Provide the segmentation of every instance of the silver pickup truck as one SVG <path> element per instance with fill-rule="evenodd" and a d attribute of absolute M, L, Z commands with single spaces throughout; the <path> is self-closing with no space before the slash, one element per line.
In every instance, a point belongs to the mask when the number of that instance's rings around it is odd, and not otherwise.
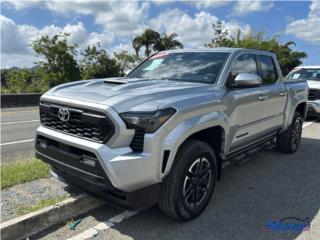
<path fill-rule="evenodd" d="M 221 176 L 223 165 L 228 162 L 239 163 L 246 155 L 269 145 L 276 144 L 279 150 L 286 153 L 295 153 L 300 143 L 303 122 L 306 115 L 308 95 L 308 87 L 305 81 L 284 82 L 280 68 L 275 55 L 268 52 L 244 49 L 217 48 L 208 50 L 176 50 L 157 53 L 144 61 L 125 77 L 73 82 L 55 87 L 41 96 L 40 109 L 41 126 L 36 131 L 36 156 L 52 166 L 52 174 L 62 180 L 103 198 L 114 204 L 137 209 L 148 207 L 157 203 L 162 211 L 167 215 L 178 220 L 186 221 L 197 217 L 205 208 L 213 192 L 216 182 Z"/>

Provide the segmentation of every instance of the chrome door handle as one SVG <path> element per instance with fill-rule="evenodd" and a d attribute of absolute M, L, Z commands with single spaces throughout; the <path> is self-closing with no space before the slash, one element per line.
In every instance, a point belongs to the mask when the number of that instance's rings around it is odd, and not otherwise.
<path fill-rule="evenodd" d="M 267 99 L 269 97 L 266 95 L 259 95 L 259 101 L 263 101 Z"/>
<path fill-rule="evenodd" d="M 286 92 L 280 92 L 280 94 L 279 94 L 281 97 L 286 96 Z"/>

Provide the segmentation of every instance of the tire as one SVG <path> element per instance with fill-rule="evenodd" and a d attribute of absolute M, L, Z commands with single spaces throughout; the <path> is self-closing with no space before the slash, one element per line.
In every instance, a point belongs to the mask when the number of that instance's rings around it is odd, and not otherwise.
<path fill-rule="evenodd" d="M 301 139 L 303 123 L 303 119 L 300 113 L 299 112 L 295 112 L 292 122 L 286 131 L 278 135 L 277 140 L 277 146 L 280 151 L 284 153 L 292 153 L 296 152 L 299 146 Z"/>
<path fill-rule="evenodd" d="M 170 172 L 161 185 L 161 190 L 158 205 L 164 214 L 178 221 L 188 221 L 197 217 L 206 207 L 212 195 L 217 177 L 217 162 L 214 151 L 207 143 L 196 140 L 189 140 L 181 146 L 177 154 Z"/>

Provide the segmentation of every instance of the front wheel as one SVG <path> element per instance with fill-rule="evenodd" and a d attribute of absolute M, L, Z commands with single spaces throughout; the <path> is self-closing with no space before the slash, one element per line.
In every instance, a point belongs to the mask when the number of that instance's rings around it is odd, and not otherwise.
<path fill-rule="evenodd" d="M 299 112 L 295 112 L 291 125 L 289 126 L 287 130 L 277 136 L 277 146 L 280 151 L 286 153 L 293 153 L 297 150 L 301 140 L 303 124 L 303 119 L 300 113 Z"/>
<path fill-rule="evenodd" d="M 196 218 L 206 207 L 211 197 L 215 185 L 217 174 L 217 161 L 213 150 L 207 143 L 196 140 L 188 140 L 180 149 L 175 159 L 171 170 L 169 174 L 162 183 L 159 201 L 159 207 L 168 216 L 181 221 L 187 221 Z"/>

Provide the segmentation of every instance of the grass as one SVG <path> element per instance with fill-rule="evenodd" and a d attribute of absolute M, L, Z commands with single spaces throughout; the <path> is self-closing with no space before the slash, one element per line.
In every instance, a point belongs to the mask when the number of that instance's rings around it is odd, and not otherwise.
<path fill-rule="evenodd" d="M 1 174 L 1 189 L 7 188 L 15 185 L 31 181 L 42 178 L 46 178 L 50 176 L 50 168 L 48 164 L 46 164 L 39 160 L 35 158 L 33 158 L 33 159 L 21 161 L 16 161 L 16 162 L 3 165 L 2 164 L 0 172 Z"/>
<path fill-rule="evenodd" d="M 19 216 L 24 215 L 31 212 L 34 212 L 43 208 L 53 205 L 62 201 L 68 198 L 66 197 L 68 196 L 59 196 L 59 197 L 44 199 L 40 201 L 36 204 L 30 207 L 22 206 L 17 206 L 16 209 L 16 215 Z"/>

